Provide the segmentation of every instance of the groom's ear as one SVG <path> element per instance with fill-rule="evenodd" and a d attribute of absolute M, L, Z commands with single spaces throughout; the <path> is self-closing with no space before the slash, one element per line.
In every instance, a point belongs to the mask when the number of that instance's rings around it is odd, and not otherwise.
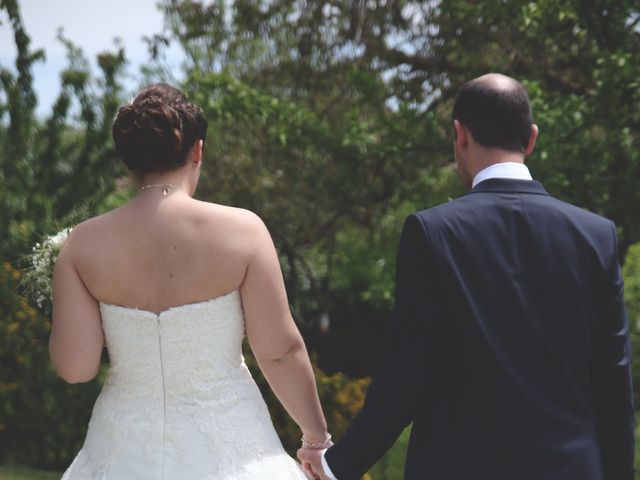
<path fill-rule="evenodd" d="M 468 136 L 467 129 L 455 118 L 453 122 L 454 134 L 454 142 L 459 149 L 466 149 L 468 142 Z"/>
<path fill-rule="evenodd" d="M 539 132 L 538 127 L 536 124 L 532 124 L 531 128 L 531 132 L 528 144 L 524 152 L 524 156 L 529 156 L 533 152 L 536 140 Z"/>

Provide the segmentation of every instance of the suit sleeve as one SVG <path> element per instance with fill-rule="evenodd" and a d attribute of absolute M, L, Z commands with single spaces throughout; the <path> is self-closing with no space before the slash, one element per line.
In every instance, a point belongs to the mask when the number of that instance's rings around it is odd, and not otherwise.
<path fill-rule="evenodd" d="M 413 419 L 418 407 L 424 409 L 427 389 L 432 389 L 437 382 L 438 366 L 443 342 L 439 326 L 441 322 L 437 299 L 437 286 L 433 255 L 424 224 L 418 216 L 410 215 L 405 222 L 400 241 L 397 259 L 395 304 L 390 327 L 386 354 L 381 371 L 374 378 L 367 392 L 363 408 L 355 418 L 341 440 L 326 452 L 325 457 L 330 468 L 338 480 L 358 480 L 393 444 L 401 432 Z"/>
<path fill-rule="evenodd" d="M 634 437 L 635 421 L 631 372 L 631 360 L 629 328 L 623 297 L 623 281 L 618 260 L 615 227 L 612 223 L 613 235 L 612 259 L 609 268 L 607 284 L 602 288 L 604 296 L 596 333 L 592 369 L 592 382 L 595 413 L 605 480 L 632 480 L 634 476 Z"/>

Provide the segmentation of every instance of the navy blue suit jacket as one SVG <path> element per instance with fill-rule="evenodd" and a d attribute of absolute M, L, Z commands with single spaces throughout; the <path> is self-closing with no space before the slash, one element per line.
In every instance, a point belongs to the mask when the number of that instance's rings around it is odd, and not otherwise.
<path fill-rule="evenodd" d="M 405 479 L 436 480 L 633 480 L 634 427 L 628 326 L 623 299 L 623 286 L 618 262 L 615 226 L 611 221 L 551 197 L 539 182 L 491 178 L 454 201 L 407 217 L 400 241 L 396 271 L 396 300 L 384 365 L 368 389 L 365 404 L 342 439 L 325 454 L 328 463 L 338 480 L 358 480 L 393 443 L 406 426 L 413 421 L 405 467 Z"/>

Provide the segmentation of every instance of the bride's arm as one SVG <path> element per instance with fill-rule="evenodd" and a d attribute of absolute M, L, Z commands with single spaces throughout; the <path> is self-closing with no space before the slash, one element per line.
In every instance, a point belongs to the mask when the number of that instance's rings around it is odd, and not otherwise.
<path fill-rule="evenodd" d="M 248 339 L 252 350 L 262 371 L 274 392 L 287 411 L 300 427 L 306 439 L 312 442 L 323 442 L 326 437 L 327 427 L 318 396 L 314 375 L 303 339 L 291 316 L 281 270 L 275 248 L 267 229 L 259 218 L 253 217 L 251 224 L 252 242 L 246 274 L 241 289 L 241 294 Z"/>
<path fill-rule="evenodd" d="M 53 300 L 52 327 L 49 345 L 50 356 L 54 367 L 59 375 L 69 383 L 88 382 L 98 374 L 104 341 L 98 304 L 85 286 L 76 268 L 74 254 L 80 240 L 77 226 L 65 243 L 56 261 L 53 282 Z"/>

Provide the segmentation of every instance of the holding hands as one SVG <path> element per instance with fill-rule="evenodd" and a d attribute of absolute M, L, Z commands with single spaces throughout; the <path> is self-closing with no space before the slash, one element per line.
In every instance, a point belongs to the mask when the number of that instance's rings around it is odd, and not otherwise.
<path fill-rule="evenodd" d="M 322 464 L 322 457 L 325 451 L 334 444 L 331 440 L 331 434 L 326 433 L 324 439 L 319 441 L 310 441 L 304 434 L 302 438 L 302 446 L 297 452 L 297 457 L 301 462 L 303 470 L 309 478 L 323 480 L 334 480 L 334 478 L 327 476 Z"/>

